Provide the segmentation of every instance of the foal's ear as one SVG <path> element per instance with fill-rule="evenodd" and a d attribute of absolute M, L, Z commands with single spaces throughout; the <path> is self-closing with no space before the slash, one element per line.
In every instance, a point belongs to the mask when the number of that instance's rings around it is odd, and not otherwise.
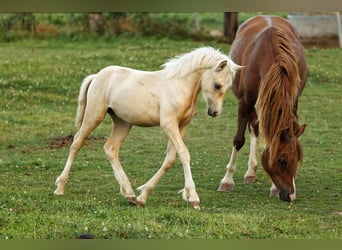
<path fill-rule="evenodd" d="M 241 70 L 241 69 L 246 67 L 247 66 L 242 66 L 240 65 L 236 64 L 235 63 L 234 68 L 236 71 Z"/>
<path fill-rule="evenodd" d="M 237 64 L 232 61 L 231 60 L 232 69 L 236 72 L 242 69 L 243 68 L 247 67 L 246 66 L 242 66 Z"/>
<path fill-rule="evenodd" d="M 302 124 L 304 125 L 301 125 L 296 133 L 297 138 L 301 136 L 304 132 L 306 127 L 306 124 Z"/>
<path fill-rule="evenodd" d="M 221 62 L 220 63 L 216 68 L 216 72 L 217 70 L 218 72 L 223 70 L 225 68 L 227 64 L 227 60 L 225 60 Z"/>

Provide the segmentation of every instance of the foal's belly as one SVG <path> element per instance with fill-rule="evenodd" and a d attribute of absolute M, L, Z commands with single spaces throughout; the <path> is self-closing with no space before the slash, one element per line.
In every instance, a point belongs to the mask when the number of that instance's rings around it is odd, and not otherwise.
<path fill-rule="evenodd" d="M 118 115 L 121 119 L 126 121 L 133 125 L 144 127 L 159 126 L 160 124 L 160 120 L 159 115 L 146 113 L 132 113 L 130 114 L 126 114 Z"/>
<path fill-rule="evenodd" d="M 116 115 L 117 116 L 121 119 L 133 125 L 145 127 L 154 126 L 159 126 L 160 122 L 160 114 L 159 109 L 156 105 L 136 104 L 134 105 L 120 105 L 120 108 L 113 107 L 112 109 Z"/>

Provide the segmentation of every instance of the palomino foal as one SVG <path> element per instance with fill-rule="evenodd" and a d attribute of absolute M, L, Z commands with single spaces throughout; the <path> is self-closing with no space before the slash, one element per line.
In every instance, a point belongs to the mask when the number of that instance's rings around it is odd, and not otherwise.
<path fill-rule="evenodd" d="M 185 186 L 182 192 L 184 199 L 190 202 L 194 208 L 199 209 L 200 202 L 191 173 L 189 152 L 183 140 L 185 129 L 196 113 L 198 96 L 201 90 L 208 107 L 208 115 L 214 117 L 220 114 L 225 93 L 231 87 L 236 71 L 241 67 L 236 64 L 226 55 L 210 47 L 204 47 L 174 58 L 165 63 L 163 70 L 148 72 L 117 66 L 110 66 L 103 69 L 98 73 L 85 78 L 81 86 L 76 122 L 80 127 L 74 138 L 64 170 L 56 181 L 57 188 L 54 194 L 63 195 L 68 176 L 73 160 L 89 135 L 103 120 L 107 112 L 113 120 L 113 131 L 104 146 L 105 152 L 112 166 L 122 194 L 130 203 L 135 203 L 139 206 L 144 206 L 149 194 L 155 187 L 163 175 L 173 165 L 177 152 L 183 166 L 185 181 Z M 119 161 L 119 149 L 133 125 L 146 127 L 151 126 L 161 126 L 168 137 L 167 154 L 161 167 L 153 177 L 145 184 L 138 188 L 141 192 L 137 199 L 129 180 Z"/>

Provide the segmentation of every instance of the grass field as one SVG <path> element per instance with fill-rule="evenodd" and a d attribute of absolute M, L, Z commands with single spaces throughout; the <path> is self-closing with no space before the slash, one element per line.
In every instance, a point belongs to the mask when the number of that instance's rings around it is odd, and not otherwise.
<path fill-rule="evenodd" d="M 301 139 L 304 150 L 304 161 L 297 178 L 297 202 L 285 203 L 269 196 L 270 181 L 264 173 L 260 164 L 257 183 L 251 185 L 243 184 L 243 176 L 246 170 L 249 143 L 243 148 L 235 176 L 236 190 L 231 193 L 220 193 L 216 191 L 228 161 L 236 128 L 237 101 L 230 92 L 226 96 L 223 113 L 215 119 L 207 117 L 204 103 L 200 97 L 198 114 L 188 128 L 185 141 L 190 151 L 193 176 L 201 202 L 202 211 L 196 211 L 182 200 L 178 191 L 183 188 L 184 179 L 181 165 L 179 161 L 163 178 L 142 209 L 129 205 L 119 193 L 119 188 L 102 148 L 103 144 L 111 129 L 111 122 L 109 118 L 93 133 L 93 137 L 81 151 L 74 163 L 64 197 L 53 196 L 55 179 L 63 169 L 69 148 L 69 144 L 62 146 L 63 139 L 75 133 L 74 118 L 77 106 L 77 97 L 82 78 L 108 65 L 115 64 L 147 70 L 157 70 L 166 59 L 204 45 L 211 45 L 228 53 L 229 45 L 215 42 L 204 43 L 185 40 L 156 39 L 150 38 L 123 38 L 68 41 L 58 40 L 26 40 L 0 44 L 0 166 L 0 239 L 71 239 L 82 233 L 92 233 L 96 238 L 173 239 L 244 239 L 248 238 L 259 239 L 268 238 L 291 239 L 342 239 L 342 210 L 341 187 L 342 174 L 341 137 L 342 49 L 307 49 L 306 53 L 310 74 L 306 87 L 301 97 L 299 110 L 300 122 L 309 125 Z M 161 165 L 166 147 L 166 137 L 159 128 L 141 128 L 136 127 L 131 132 L 121 150 L 121 160 L 134 188 L 144 184 Z"/>

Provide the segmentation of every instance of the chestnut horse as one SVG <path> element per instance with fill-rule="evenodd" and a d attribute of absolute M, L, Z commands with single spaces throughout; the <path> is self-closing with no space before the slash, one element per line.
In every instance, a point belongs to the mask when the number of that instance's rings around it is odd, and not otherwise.
<path fill-rule="evenodd" d="M 294 201 L 296 197 L 295 181 L 298 163 L 302 160 L 303 155 L 301 145 L 298 140 L 299 136 L 304 132 L 306 125 L 299 126 L 297 113 L 298 99 L 305 85 L 307 77 L 307 68 L 303 48 L 300 42 L 298 34 L 292 25 L 284 18 L 273 16 L 256 16 L 245 21 L 239 28 L 229 53 L 232 60 L 238 64 L 245 66 L 237 75 L 233 82 L 232 91 L 239 101 L 238 114 L 238 126 L 236 135 L 233 142 L 233 148 L 230 161 L 227 166 L 227 171 L 220 184 L 218 191 L 232 191 L 234 187 L 233 175 L 236 169 L 236 161 L 238 152 L 243 146 L 245 142 L 245 130 L 248 125 L 250 132 L 250 152 L 247 172 L 243 178 L 246 183 L 256 182 L 257 161 L 256 156 L 257 151 L 256 142 L 259 131 L 266 145 L 261 158 L 262 164 L 265 171 L 272 179 L 271 195 L 276 196 L 285 201 Z"/>

